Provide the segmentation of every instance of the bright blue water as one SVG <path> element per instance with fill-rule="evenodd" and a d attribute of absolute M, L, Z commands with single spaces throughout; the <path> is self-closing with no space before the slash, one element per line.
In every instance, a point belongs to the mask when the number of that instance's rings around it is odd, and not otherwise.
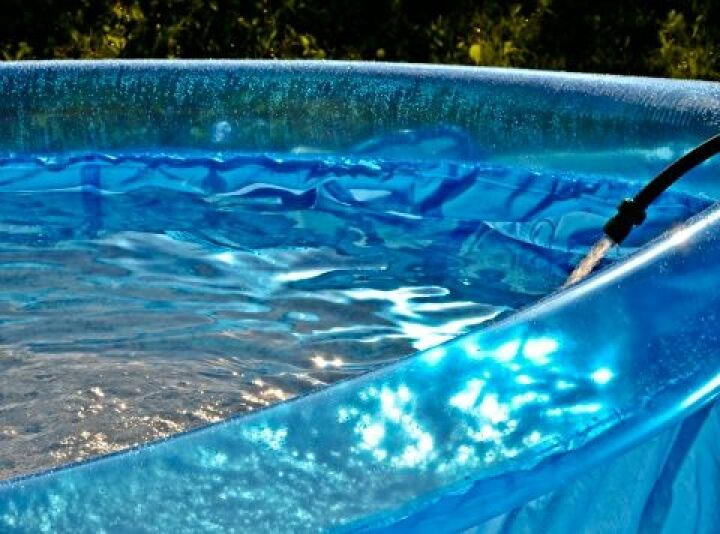
<path fill-rule="evenodd" d="M 618 200 L 634 191 L 634 186 L 597 177 L 532 172 L 495 163 L 456 163 L 447 158 L 474 155 L 471 143 L 456 131 L 435 130 L 422 133 L 402 133 L 364 143 L 346 155 L 153 153 L 113 154 L 81 153 L 36 157 L 13 157 L 0 162 L 0 318 L 5 382 L 0 409 L 0 429 L 4 450 L 0 471 L 6 477 L 125 447 L 277 402 L 343 378 L 362 374 L 417 350 L 431 347 L 532 302 L 560 286 Z M 666 195 L 636 239 L 641 243 L 671 224 L 705 208 L 708 202 L 679 192 Z M 439 161 L 431 163 L 397 157 L 413 150 L 436 152 Z"/>

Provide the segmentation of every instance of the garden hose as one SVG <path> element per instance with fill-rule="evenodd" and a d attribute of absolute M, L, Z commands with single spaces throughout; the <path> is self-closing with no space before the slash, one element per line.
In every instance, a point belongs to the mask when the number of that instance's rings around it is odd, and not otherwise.
<path fill-rule="evenodd" d="M 680 178 L 693 168 L 720 152 L 720 133 L 705 141 L 684 155 L 666 168 L 637 193 L 634 198 L 625 199 L 621 202 L 615 215 L 609 219 L 603 228 L 605 236 L 596 243 L 585 257 L 573 271 L 563 286 L 567 287 L 573 285 L 590 274 L 595 267 L 612 247 L 621 243 L 625 240 L 635 226 L 639 226 L 645 221 L 647 208 L 654 201 L 666 190 Z"/>
<path fill-rule="evenodd" d="M 634 227 L 643 223 L 646 216 L 646 211 L 650 204 L 657 199 L 660 195 L 680 178 L 695 167 L 720 152 L 720 133 L 703 142 L 670 165 L 653 179 L 631 199 L 626 199 L 621 202 L 615 215 L 604 225 L 603 230 L 605 234 L 613 243 L 617 245 L 623 242 Z"/>

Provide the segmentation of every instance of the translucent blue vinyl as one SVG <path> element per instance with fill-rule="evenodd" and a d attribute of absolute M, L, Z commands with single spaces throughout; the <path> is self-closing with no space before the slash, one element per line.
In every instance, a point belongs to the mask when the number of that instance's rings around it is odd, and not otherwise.
<path fill-rule="evenodd" d="M 718 408 L 711 403 L 720 390 L 718 267 L 720 263 L 720 209 L 710 206 L 716 195 L 716 164 L 710 164 L 661 200 L 648 225 L 614 264 L 574 288 L 556 293 L 499 321 L 368 374 L 271 408 L 125 452 L 0 484 L 1 530 L 94 532 L 391 530 L 406 531 L 594 531 L 601 532 L 674 531 L 681 525 L 710 533 L 718 523 Z M 205 160 L 227 162 L 235 156 L 301 167 L 307 153 L 363 169 L 363 158 L 420 161 L 444 180 L 454 172 L 464 185 L 462 194 L 417 187 L 414 197 L 370 196 L 363 201 L 385 210 L 428 213 L 449 218 L 467 216 L 516 238 L 577 255 L 593 243 L 592 225 L 612 213 L 613 203 L 687 147 L 718 128 L 720 90 L 715 84 L 509 71 L 331 63 L 170 63 L 9 64 L 0 68 L 0 85 L 8 97 L 0 108 L 5 128 L 0 147 L 14 166 L 70 165 L 68 153 L 93 150 L 118 157 L 152 151 L 194 150 Z M 330 197 L 350 202 L 353 184 L 336 183 Z M 31 179 L 3 183 L 8 190 L 49 187 Z M 425 152 L 416 147 L 427 131 L 433 141 Z M 671 231 L 645 246 L 639 246 L 670 224 Z M 225 169 L 236 188 L 244 182 Z M 553 179 L 534 181 L 537 171 Z M 125 188 L 121 180 L 103 187 Z M 438 132 L 452 140 L 438 144 Z"/>

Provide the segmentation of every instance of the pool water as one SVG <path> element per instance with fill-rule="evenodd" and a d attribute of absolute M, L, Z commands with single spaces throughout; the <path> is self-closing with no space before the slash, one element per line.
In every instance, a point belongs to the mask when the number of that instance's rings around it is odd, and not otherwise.
<path fill-rule="evenodd" d="M 557 288 L 596 236 L 604 218 L 620 198 L 633 191 L 632 184 L 594 177 L 535 172 L 490 161 L 418 160 L 380 152 L 376 141 L 344 154 L 308 153 L 263 154 L 178 152 L 82 153 L 10 157 L 0 162 L 0 336 L 3 389 L 0 393 L 0 477 L 5 478 L 120 449 L 269 405 L 359 374 L 454 337 L 539 299 Z M 709 202 L 686 194 L 669 193 L 639 239 L 704 208 Z"/>

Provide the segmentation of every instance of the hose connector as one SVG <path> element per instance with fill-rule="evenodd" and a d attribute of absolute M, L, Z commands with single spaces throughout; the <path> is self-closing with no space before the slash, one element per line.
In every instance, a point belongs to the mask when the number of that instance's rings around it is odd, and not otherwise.
<path fill-rule="evenodd" d="M 634 200 L 627 198 L 620 203 L 617 213 L 604 225 L 603 230 L 607 237 L 617 245 L 623 242 L 627 237 L 633 228 L 640 225 L 645 221 L 646 215 L 645 209 Z"/>

